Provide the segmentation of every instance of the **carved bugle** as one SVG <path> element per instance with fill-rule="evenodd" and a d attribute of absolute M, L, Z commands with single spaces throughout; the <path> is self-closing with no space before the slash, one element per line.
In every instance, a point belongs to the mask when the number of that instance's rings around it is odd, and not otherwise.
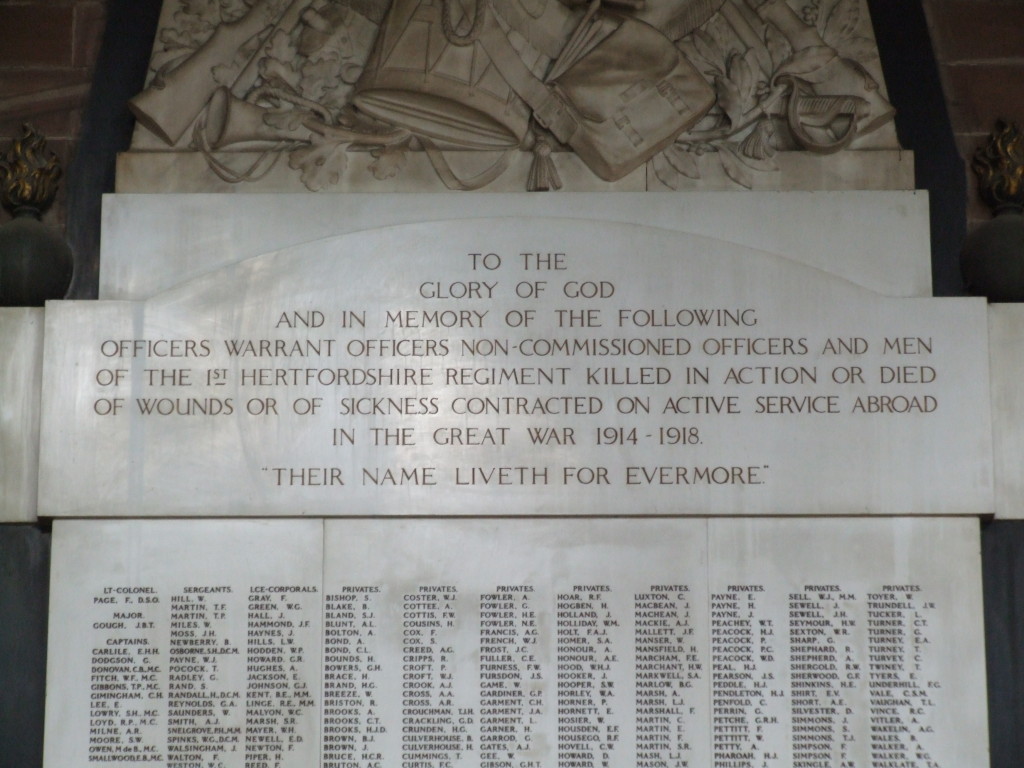
<path fill-rule="evenodd" d="M 272 125 L 265 118 L 273 113 L 265 107 L 236 98 L 226 87 L 220 87 L 214 93 L 209 102 L 204 129 L 205 143 L 212 151 L 238 145 L 250 145 L 255 142 L 265 144 L 291 140 L 308 141 L 311 134 L 309 129 L 300 124 L 291 129 Z"/>
<path fill-rule="evenodd" d="M 262 31 L 294 13 L 293 8 L 307 4 L 308 0 L 293 0 L 285 11 L 283 0 L 258 0 L 244 16 L 235 22 L 218 26 L 213 35 L 184 62 L 129 102 L 129 107 L 139 122 L 169 145 L 176 144 L 208 102 L 211 96 L 221 84 L 214 77 L 214 68 L 228 66 L 241 46 Z M 248 62 L 243 62 L 234 73 L 227 71 L 227 76 L 234 78 L 240 73 L 249 69 Z"/>

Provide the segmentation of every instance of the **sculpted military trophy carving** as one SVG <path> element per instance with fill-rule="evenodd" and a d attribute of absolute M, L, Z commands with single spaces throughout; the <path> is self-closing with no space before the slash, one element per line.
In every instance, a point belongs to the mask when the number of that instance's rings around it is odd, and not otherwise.
<path fill-rule="evenodd" d="M 750 188 L 757 173 L 774 170 L 778 151 L 830 153 L 849 148 L 890 120 L 893 112 L 870 71 L 877 55 L 862 0 L 591 0 L 336 0 L 168 0 L 177 4 L 159 33 L 150 85 L 130 103 L 141 124 L 169 147 L 203 154 L 212 172 L 229 183 L 257 180 L 283 157 L 309 190 L 329 189 L 345 176 L 354 153 L 370 153 L 369 171 L 379 180 L 401 174 L 411 153 L 423 153 L 439 180 L 449 189 L 481 189 L 502 176 L 516 156 L 532 153 L 528 190 L 558 189 L 563 185 L 555 159 L 573 154 L 598 179 L 612 183 L 645 166 L 669 189 L 701 175 L 700 156 L 713 156 L 733 183 Z M 451 160 L 475 156 L 469 173 Z"/>

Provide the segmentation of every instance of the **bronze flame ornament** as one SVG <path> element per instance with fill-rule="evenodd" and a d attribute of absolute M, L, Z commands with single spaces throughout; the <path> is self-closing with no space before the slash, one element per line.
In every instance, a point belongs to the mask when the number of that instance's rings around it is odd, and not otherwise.
<path fill-rule="evenodd" d="M 1024 208 L 1024 133 L 1016 124 L 999 121 L 995 132 L 991 135 L 987 144 L 976 151 L 972 163 L 972 168 L 978 177 L 979 185 L 979 193 L 984 201 L 995 211 L 1006 206 L 1014 207 L 1018 209 Z"/>
<path fill-rule="evenodd" d="M 22 207 L 29 207 L 41 213 L 49 209 L 55 198 L 62 173 L 57 156 L 46 149 L 46 137 L 24 124 L 21 136 L 14 139 L 10 149 L 0 162 L 0 204 L 11 213 Z"/>
<path fill-rule="evenodd" d="M 0 306 L 42 306 L 46 300 L 63 298 L 70 284 L 73 271 L 73 259 L 69 246 L 41 222 L 41 216 L 53 203 L 62 173 L 57 155 L 47 150 L 45 137 L 25 124 L 20 136 L 14 139 L 9 150 L 0 156 L 0 205 L 13 215 L 13 220 L 0 227 Z"/>
<path fill-rule="evenodd" d="M 978 178 L 980 196 L 993 210 L 994 218 L 978 226 L 966 238 L 961 254 L 961 270 L 970 293 L 986 296 L 991 302 L 1009 302 L 1024 301 L 1024 134 L 1018 125 L 1000 120 L 985 146 L 976 151 L 971 165 Z"/>

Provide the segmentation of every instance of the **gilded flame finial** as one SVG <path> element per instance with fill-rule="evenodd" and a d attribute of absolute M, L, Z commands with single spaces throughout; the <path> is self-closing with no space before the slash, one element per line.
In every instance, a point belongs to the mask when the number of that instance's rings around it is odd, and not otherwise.
<path fill-rule="evenodd" d="M 986 145 L 976 150 L 971 165 L 978 177 L 979 193 L 988 205 L 995 210 L 1002 208 L 1024 208 L 1024 133 L 1017 124 L 999 120 Z"/>
<path fill-rule="evenodd" d="M 41 213 L 50 207 L 55 198 L 62 173 L 57 155 L 47 150 L 45 137 L 25 123 L 19 137 L 14 139 L 6 155 L 0 155 L 0 204 L 11 213 L 20 208 L 34 209 Z"/>

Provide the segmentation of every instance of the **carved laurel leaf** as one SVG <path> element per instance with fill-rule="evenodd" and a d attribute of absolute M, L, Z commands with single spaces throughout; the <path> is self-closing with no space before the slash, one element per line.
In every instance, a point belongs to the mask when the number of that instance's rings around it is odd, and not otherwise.
<path fill-rule="evenodd" d="M 354 88 L 340 80 L 335 87 L 327 91 L 319 102 L 323 106 L 333 113 L 339 113 L 350 106 L 351 98 Z"/>
<path fill-rule="evenodd" d="M 220 9 L 217 0 L 182 0 L 180 13 L 186 15 L 203 17 L 216 22 L 220 22 Z"/>
<path fill-rule="evenodd" d="M 752 189 L 754 180 L 751 168 L 741 161 L 734 142 L 723 142 L 717 146 L 719 150 L 717 153 L 726 175 L 735 183 L 747 189 Z"/>
<path fill-rule="evenodd" d="M 379 180 L 384 180 L 398 175 L 405 166 L 407 161 L 406 151 L 401 147 L 387 147 L 371 152 L 375 159 L 370 165 L 369 168 L 375 178 Z"/>
<path fill-rule="evenodd" d="M 216 0 L 183 0 L 179 11 L 175 12 L 173 17 L 176 23 L 191 19 L 204 22 L 215 26 L 221 22 L 221 13 Z"/>
<path fill-rule="evenodd" d="M 237 20 L 248 12 L 250 3 L 247 4 L 244 0 L 219 0 L 221 18 L 226 24 Z"/>
<path fill-rule="evenodd" d="M 753 107 L 757 81 L 755 74 L 757 67 L 756 58 L 748 50 L 747 55 L 733 54 L 728 60 L 728 78 L 716 78 L 716 86 L 718 90 L 718 102 L 728 117 L 732 126 L 739 127 L 745 114 Z"/>
<path fill-rule="evenodd" d="M 346 145 L 317 134 L 313 134 L 311 145 L 294 150 L 289 155 L 289 165 L 292 169 L 301 171 L 300 180 L 311 191 L 320 191 L 339 182 L 347 166 Z"/>
<path fill-rule="evenodd" d="M 220 85 L 229 87 L 233 84 L 237 74 L 237 69 L 229 65 L 216 65 L 211 70 L 214 81 Z"/>
<path fill-rule="evenodd" d="M 775 78 L 789 75 L 801 78 L 810 82 L 814 82 L 821 77 L 827 76 L 822 72 L 826 66 L 836 59 L 835 50 L 827 46 L 815 46 L 798 51 L 783 64 L 775 73 Z"/>
<path fill-rule="evenodd" d="M 809 4 L 804 7 L 803 12 L 803 19 L 805 23 L 815 26 L 819 34 L 823 34 L 826 23 L 831 11 L 837 0 L 812 0 Z"/>
<path fill-rule="evenodd" d="M 652 158 L 652 163 L 655 175 L 662 184 L 673 190 L 678 190 L 682 177 L 680 173 L 669 163 L 664 153 L 659 153 Z"/>
<path fill-rule="evenodd" d="M 679 173 L 686 177 L 693 179 L 700 179 L 701 176 L 694 153 L 688 151 L 677 145 L 670 145 L 664 152 L 665 160 Z"/>
<path fill-rule="evenodd" d="M 282 30 L 277 30 L 270 39 L 266 47 L 266 56 L 269 58 L 289 67 L 293 67 L 297 57 L 297 51 L 291 40 L 290 36 Z"/>
<path fill-rule="evenodd" d="M 724 63 L 726 59 L 725 54 L 714 40 L 706 33 L 702 30 L 697 30 L 692 37 L 692 42 L 701 56 L 713 67 L 713 71 L 719 74 L 724 74 Z"/>
<path fill-rule="evenodd" d="M 754 74 L 755 70 L 747 57 L 738 54 L 734 54 L 730 57 L 728 70 L 730 79 L 736 83 L 744 108 L 752 98 L 756 82 Z"/>
<path fill-rule="evenodd" d="M 302 78 L 300 86 L 302 94 L 306 97 L 318 101 L 322 100 L 327 91 L 335 85 L 333 76 L 336 75 L 339 65 L 338 61 L 321 56 L 307 60 L 302 66 Z"/>
<path fill-rule="evenodd" d="M 825 41 L 833 45 L 843 40 L 853 36 L 860 20 L 860 0 L 839 0 L 829 15 L 822 35 Z"/>
<path fill-rule="evenodd" d="M 158 87 L 163 87 L 163 80 L 167 74 L 171 72 L 187 60 L 192 52 L 184 52 L 180 49 L 168 50 L 161 52 L 155 52 L 151 60 L 150 66 L 154 73 L 153 81 L 150 84 Z"/>
<path fill-rule="evenodd" d="M 876 44 L 869 38 L 858 36 L 854 36 L 838 42 L 834 45 L 841 56 L 862 63 L 867 63 L 876 60 L 879 56 Z"/>
<path fill-rule="evenodd" d="M 737 49 L 737 40 L 735 30 L 730 23 L 726 22 L 720 16 L 715 16 L 700 30 L 712 40 L 717 48 L 721 53 L 720 59 L 724 61 L 732 53 Z"/>
<path fill-rule="evenodd" d="M 219 15 L 215 3 L 185 3 L 182 9 L 173 14 L 172 26 L 165 27 L 161 32 L 160 37 L 162 42 L 192 49 L 197 48 L 211 36 L 220 21 Z"/>
<path fill-rule="evenodd" d="M 364 67 L 360 64 L 350 62 L 343 65 L 340 72 L 340 78 L 344 83 L 354 85 L 359 79 L 362 74 Z"/>
<path fill-rule="evenodd" d="M 259 63 L 259 72 L 265 84 L 274 87 L 280 88 L 287 92 L 298 94 L 302 76 L 301 72 L 296 70 L 289 64 L 284 63 L 274 58 L 262 58 Z"/>
<path fill-rule="evenodd" d="M 768 24 L 765 28 L 765 45 L 769 52 L 774 70 L 778 69 L 782 64 L 788 60 L 792 53 L 792 46 L 782 33 L 777 30 L 774 25 Z"/>
<path fill-rule="evenodd" d="M 701 72 L 707 76 L 712 77 L 716 74 L 721 74 L 720 68 L 715 64 L 707 60 L 695 44 L 692 37 L 679 41 L 677 46 L 683 53 L 686 58 Z"/>
<path fill-rule="evenodd" d="M 717 102 L 728 118 L 732 127 L 740 124 L 744 110 L 743 98 L 738 86 L 732 79 L 724 77 L 715 77 L 714 81 L 717 94 Z"/>
<path fill-rule="evenodd" d="M 756 49 L 751 47 L 743 54 L 743 58 L 749 67 L 752 74 L 752 96 L 755 92 L 761 83 L 762 85 L 773 70 L 770 57 L 766 49 L 760 47 Z"/>
<path fill-rule="evenodd" d="M 191 50 L 199 47 L 212 33 L 213 26 L 192 25 L 183 29 L 164 28 L 159 35 L 159 39 L 166 50 L 184 49 Z"/>
<path fill-rule="evenodd" d="M 351 63 L 342 63 L 334 51 L 322 51 L 302 64 L 302 79 L 299 86 L 301 92 L 304 97 L 320 104 L 333 112 L 338 111 L 348 104 L 352 91 L 352 87 L 362 72 L 362 66 Z"/>

